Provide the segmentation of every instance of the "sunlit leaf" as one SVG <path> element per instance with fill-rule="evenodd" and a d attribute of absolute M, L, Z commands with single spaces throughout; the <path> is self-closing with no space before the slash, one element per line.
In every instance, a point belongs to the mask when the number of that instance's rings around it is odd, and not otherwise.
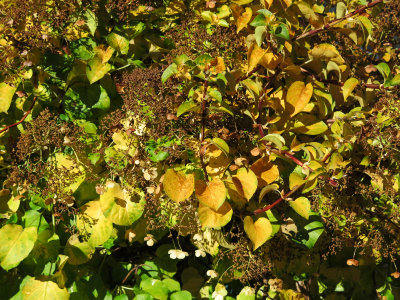
<path fill-rule="evenodd" d="M 343 96 L 345 101 L 352 92 L 356 86 L 357 86 L 359 82 L 358 79 L 354 78 L 350 78 L 344 83 L 343 88 Z"/>
<path fill-rule="evenodd" d="M 255 162 L 254 162 L 250 168 L 254 172 L 258 179 L 258 186 L 261 187 L 265 186 L 273 182 L 279 178 L 279 172 L 278 167 L 271 162 L 268 156 L 267 158 L 266 156 L 259 159 Z"/>
<path fill-rule="evenodd" d="M 168 169 L 164 176 L 163 184 L 164 190 L 169 197 L 176 202 L 180 202 L 185 200 L 189 198 L 192 194 L 194 190 L 195 183 L 194 182 L 194 174 L 186 174 L 181 171 L 176 171 L 172 169 Z"/>
<path fill-rule="evenodd" d="M 342 64 L 346 63 L 345 62 L 338 51 L 333 45 L 324 43 L 325 44 L 319 44 L 317 45 L 311 50 L 309 52 L 310 57 L 314 59 L 319 59 L 323 61 L 332 61 L 338 64 L 338 65 Z"/>
<path fill-rule="evenodd" d="M 103 63 L 101 59 L 97 56 L 93 57 L 88 63 L 86 67 L 86 72 L 88 79 L 91 84 L 99 80 L 105 76 L 111 69 L 111 65 L 107 63 Z"/>
<path fill-rule="evenodd" d="M 285 105 L 286 105 L 286 110 L 292 118 L 294 116 L 303 110 L 309 102 L 312 96 L 313 92 L 313 87 L 311 83 L 308 83 L 306 86 L 302 81 L 297 81 L 292 83 L 287 93 Z"/>
<path fill-rule="evenodd" d="M 263 217 L 259 218 L 255 223 L 252 218 L 253 217 L 247 216 L 244 219 L 244 229 L 246 233 L 251 241 L 253 245 L 253 250 L 255 250 L 261 246 L 271 237 L 272 233 L 272 227 L 270 221 L 266 218 Z"/>
<path fill-rule="evenodd" d="M 233 211 L 229 203 L 224 201 L 224 204 L 216 211 L 209 207 L 201 204 L 199 204 L 198 213 L 199 218 L 202 228 L 213 228 L 217 229 L 222 227 L 229 223 L 232 217 Z"/>
<path fill-rule="evenodd" d="M 288 201 L 288 204 L 301 216 L 308 220 L 309 218 L 310 213 L 311 209 L 310 201 L 305 197 L 300 197 L 293 201 Z"/>
<path fill-rule="evenodd" d="M 257 189 L 258 183 L 257 177 L 255 173 L 250 169 L 242 168 L 240 168 L 237 172 L 235 176 L 232 177 L 232 180 L 235 186 L 237 191 L 245 198 L 248 200 L 252 197 Z"/>
<path fill-rule="evenodd" d="M 21 261 L 27 257 L 33 248 L 37 237 L 37 227 L 29 227 L 24 229 L 22 226 L 15 224 L 5 224 L 0 230 L 0 263 L 1 267 L 7 271 L 17 266 Z"/>
<path fill-rule="evenodd" d="M 70 296 L 66 288 L 60 288 L 55 282 L 51 281 L 45 281 L 37 280 L 34 278 L 29 278 L 22 290 L 22 300 L 46 300 L 50 299 L 65 300 L 69 300 Z"/>
<path fill-rule="evenodd" d="M 226 198 L 226 193 L 227 193 L 225 185 L 219 178 L 215 177 L 212 181 L 208 182 L 208 183 L 202 180 L 197 180 L 195 184 L 195 193 L 201 204 L 209 207 L 216 211 L 221 207 L 224 202 Z"/>
<path fill-rule="evenodd" d="M 0 113 L 6 113 L 10 107 L 13 96 L 15 93 L 17 88 L 9 85 L 7 83 L 3 82 L 1 83 L 0 84 Z"/>
<path fill-rule="evenodd" d="M 115 182 L 109 181 L 106 185 L 107 189 L 100 197 L 100 202 L 101 208 L 106 218 L 116 225 L 127 226 L 131 225 L 140 218 L 143 212 L 145 201 L 143 196 L 138 194 L 133 193 L 121 188 L 121 186 Z"/>
<path fill-rule="evenodd" d="M 129 41 L 124 37 L 120 35 L 113 32 L 106 37 L 108 44 L 122 54 L 125 55 L 128 53 L 129 49 Z"/>

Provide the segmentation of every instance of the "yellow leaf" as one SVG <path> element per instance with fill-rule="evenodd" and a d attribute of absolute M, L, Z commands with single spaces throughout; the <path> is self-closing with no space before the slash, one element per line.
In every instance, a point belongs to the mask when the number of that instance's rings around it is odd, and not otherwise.
<path fill-rule="evenodd" d="M 245 12 L 241 13 L 241 15 L 237 18 L 236 22 L 237 28 L 237 33 L 238 33 L 244 28 L 245 28 L 250 21 L 252 16 L 252 10 L 250 7 L 246 7 L 245 10 Z"/>
<path fill-rule="evenodd" d="M 261 2 L 264 7 L 268 9 L 269 9 L 273 2 L 273 0 L 262 0 Z"/>
<path fill-rule="evenodd" d="M 168 169 L 164 176 L 163 184 L 164 190 L 168 196 L 170 198 L 174 201 L 178 203 L 185 200 L 191 196 L 193 192 L 194 188 L 194 174 L 186 174 L 181 171 L 176 171 L 172 169 Z"/>
<path fill-rule="evenodd" d="M 115 49 L 110 46 L 100 45 L 93 50 L 98 58 L 102 60 L 100 61 L 103 63 L 107 63 L 112 56 L 113 52 L 114 54 Z"/>
<path fill-rule="evenodd" d="M 271 162 L 270 161 L 268 157 L 263 157 L 254 162 L 253 165 L 249 168 L 255 173 L 258 178 L 258 186 L 261 187 L 265 186 L 273 182 L 279 178 L 279 172 L 278 167 Z"/>
<path fill-rule="evenodd" d="M 62 300 L 67 300 L 71 297 L 66 288 L 61 288 L 56 283 L 52 281 L 47 281 L 37 280 L 31 276 L 26 282 L 21 292 L 20 299 L 27 300 L 53 299 Z"/>
<path fill-rule="evenodd" d="M 260 218 L 255 222 L 254 223 L 252 217 L 248 216 L 246 216 L 244 220 L 244 229 L 246 233 L 251 241 L 253 245 L 253 250 L 255 250 L 265 243 L 271 236 L 272 234 L 272 226 L 270 222 L 267 218 Z"/>
<path fill-rule="evenodd" d="M 213 144 L 208 147 L 205 157 L 209 159 L 208 163 L 206 167 L 207 173 L 211 176 L 219 176 L 223 174 L 229 165 L 231 161 L 224 153 L 224 152 L 215 145 Z"/>
<path fill-rule="evenodd" d="M 248 170 L 245 168 L 240 168 L 235 176 L 232 177 L 232 180 L 235 186 L 237 191 L 245 198 L 249 201 L 257 189 L 258 183 L 257 177 L 252 170 Z"/>
<path fill-rule="evenodd" d="M 303 180 L 303 178 L 298 174 L 294 172 L 290 174 L 289 179 L 289 188 L 292 190 L 294 187 L 302 185 L 307 180 Z"/>
<path fill-rule="evenodd" d="M 64 254 L 68 256 L 69 256 L 68 263 L 72 265 L 77 265 L 85 263 L 90 260 L 95 250 L 88 242 L 80 242 L 77 234 L 73 234 L 68 240 L 66 245 L 64 249 Z"/>
<path fill-rule="evenodd" d="M 129 135 L 121 130 L 122 131 L 117 131 L 113 134 L 112 138 L 115 144 L 117 144 L 113 147 L 117 150 L 125 152 L 130 156 L 133 157 L 135 156 L 137 152 L 138 140 L 136 136 L 132 134 Z"/>
<path fill-rule="evenodd" d="M 305 197 L 300 197 L 296 199 L 297 200 L 287 202 L 289 203 L 289 204 L 294 210 L 297 213 L 301 216 L 308 220 L 311 209 L 310 201 Z"/>
<path fill-rule="evenodd" d="M 350 78 L 344 83 L 343 88 L 343 96 L 345 101 L 352 92 L 356 86 L 357 86 L 359 82 L 358 79 L 354 78 Z"/>
<path fill-rule="evenodd" d="M 237 189 L 233 182 L 227 181 L 226 180 L 227 191 L 231 201 L 233 202 L 235 206 L 236 206 L 240 209 L 244 207 L 244 206 L 248 201 Z"/>
<path fill-rule="evenodd" d="M 233 211 L 229 203 L 225 202 L 218 210 L 214 210 L 200 203 L 198 210 L 199 219 L 203 229 L 206 228 L 220 228 L 228 224 L 232 217 Z"/>
<path fill-rule="evenodd" d="M 9 85 L 3 82 L 1 83 L 0 84 L 0 113 L 7 113 L 8 110 L 11 104 L 13 96 L 14 95 L 17 88 Z"/>
<path fill-rule="evenodd" d="M 306 106 L 309 102 L 312 96 L 313 92 L 313 87 L 311 83 L 309 83 L 306 85 L 300 81 L 296 81 L 290 86 L 287 93 L 285 107 L 287 111 L 290 115 L 292 117 L 302 111 Z"/>
<path fill-rule="evenodd" d="M 79 231 L 82 235 L 90 234 L 90 238 L 88 240 L 89 244 L 93 247 L 99 246 L 108 240 L 112 233 L 113 227 L 112 223 L 104 216 L 101 206 L 99 201 L 90 201 L 80 208 L 80 213 L 77 215 L 76 224 Z"/>
<path fill-rule="evenodd" d="M 195 193 L 197 198 L 199 199 L 200 203 L 213 209 L 217 210 L 221 207 L 224 202 L 226 198 L 226 189 L 224 183 L 218 178 L 214 178 L 211 182 L 207 183 L 202 180 L 197 180 L 195 186 Z"/>
<path fill-rule="evenodd" d="M 332 45 L 324 43 L 325 44 L 321 44 L 317 45 L 311 50 L 309 52 L 310 57 L 314 59 L 319 59 L 323 61 L 332 61 L 340 65 L 345 63 L 344 59 L 341 56 L 337 49 Z"/>

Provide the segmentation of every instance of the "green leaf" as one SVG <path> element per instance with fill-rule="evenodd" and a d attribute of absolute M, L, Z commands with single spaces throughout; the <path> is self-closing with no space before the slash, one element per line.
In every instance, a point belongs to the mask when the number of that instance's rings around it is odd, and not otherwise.
<path fill-rule="evenodd" d="M 265 26 L 259 26 L 255 28 L 255 35 L 256 43 L 260 48 L 266 36 L 267 31 Z"/>
<path fill-rule="evenodd" d="M 268 25 L 266 18 L 263 14 L 260 14 L 256 16 L 250 24 L 251 26 L 256 27 L 263 26 L 263 27 Z"/>
<path fill-rule="evenodd" d="M 185 101 L 178 107 L 177 112 L 177 117 L 181 116 L 182 115 L 187 112 L 197 110 L 195 109 L 199 109 L 199 104 L 193 101 Z"/>
<path fill-rule="evenodd" d="M 276 29 L 275 29 L 273 34 L 278 37 L 283 38 L 285 40 L 290 40 L 289 30 L 286 24 L 281 23 Z"/>
<path fill-rule="evenodd" d="M 107 63 L 103 63 L 101 58 L 97 56 L 93 57 L 88 63 L 86 67 L 86 74 L 90 83 L 91 84 L 99 80 L 105 76 L 111 69 L 111 65 Z"/>
<path fill-rule="evenodd" d="M 383 77 L 385 82 L 387 79 L 391 79 L 389 77 L 391 73 L 390 67 L 385 63 L 382 62 L 375 66 L 381 74 Z"/>
<path fill-rule="evenodd" d="M 385 87 L 395 86 L 400 85 L 400 74 L 396 74 L 398 75 L 395 75 L 392 79 L 385 82 Z"/>
<path fill-rule="evenodd" d="M 340 2 L 336 4 L 336 18 L 341 18 L 345 16 L 347 9 L 347 7 L 345 3 L 344 2 Z"/>
<path fill-rule="evenodd" d="M 129 49 L 129 41 L 124 37 L 120 35 L 113 32 L 106 37 L 108 44 L 122 54 L 125 55 L 128 53 Z"/>
<path fill-rule="evenodd" d="M 178 281 L 168 278 L 162 281 L 167 288 L 168 288 L 169 292 L 181 291 L 180 290 L 180 283 Z"/>
<path fill-rule="evenodd" d="M 86 19 L 86 25 L 87 25 L 92 36 L 94 36 L 96 29 L 98 25 L 98 21 L 96 16 L 95 13 L 89 10 L 86 10 L 84 14 L 84 16 Z"/>
<path fill-rule="evenodd" d="M 220 103 L 222 102 L 222 96 L 220 92 L 216 89 L 210 89 L 209 88 L 208 93 L 211 97 L 215 99 Z"/>
<path fill-rule="evenodd" d="M 0 113 L 7 113 L 8 110 L 11 104 L 12 99 L 17 89 L 17 87 L 14 87 L 9 85 L 4 82 L 0 83 Z"/>
<path fill-rule="evenodd" d="M 190 292 L 185 290 L 186 291 L 179 291 L 172 294 L 171 293 L 170 299 L 173 300 L 191 300 L 192 298 L 192 296 Z"/>
<path fill-rule="evenodd" d="M 322 222 L 318 221 L 313 221 L 305 226 L 304 229 L 307 231 L 308 235 L 308 240 L 305 240 L 304 243 L 310 250 L 315 244 L 324 231 L 324 226 Z"/>
<path fill-rule="evenodd" d="M 140 288 L 154 297 L 155 299 L 166 300 L 168 299 L 168 295 L 169 291 L 168 289 L 163 282 L 157 279 L 149 278 L 142 280 L 140 284 Z"/>
<path fill-rule="evenodd" d="M 285 140 L 281 135 L 277 134 L 269 134 L 265 136 L 259 141 L 267 141 L 272 143 L 280 150 L 285 144 Z"/>
<path fill-rule="evenodd" d="M 71 236 L 68 240 L 66 245 L 64 249 L 64 254 L 68 256 L 69 257 L 68 262 L 69 264 L 74 265 L 78 265 L 83 264 L 89 261 L 95 251 L 95 247 L 94 249 L 88 242 L 80 242 L 78 237 L 77 234 Z"/>
<path fill-rule="evenodd" d="M 175 63 L 173 63 L 165 69 L 161 77 L 161 80 L 163 84 L 172 76 L 178 73 L 177 66 Z"/>
<path fill-rule="evenodd" d="M 37 228 L 35 227 L 23 228 L 22 226 L 14 224 L 7 224 L 0 229 L 0 263 L 1 267 L 7 271 L 17 266 L 21 261 L 27 257 L 33 248 L 37 238 Z"/>
<path fill-rule="evenodd" d="M 66 288 L 61 289 L 55 282 L 49 281 L 43 281 L 37 280 L 31 277 L 26 283 L 22 291 L 22 300 L 46 300 L 50 299 L 59 300 L 68 300 L 70 296 Z"/>

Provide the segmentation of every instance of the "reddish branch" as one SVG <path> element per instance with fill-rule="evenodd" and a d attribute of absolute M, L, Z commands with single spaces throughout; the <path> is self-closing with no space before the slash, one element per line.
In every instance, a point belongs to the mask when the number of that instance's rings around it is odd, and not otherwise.
<path fill-rule="evenodd" d="M 325 30 L 327 30 L 341 22 L 358 14 L 360 14 L 364 13 L 367 9 L 372 7 L 384 1 L 382 0 L 374 0 L 368 4 L 359 8 L 343 17 L 332 21 L 319 28 L 306 32 L 298 36 L 292 40 L 297 41 L 301 39 L 315 35 Z"/>
<path fill-rule="evenodd" d="M 253 213 L 255 215 L 265 212 L 271 209 L 282 201 L 288 198 L 305 184 L 304 182 L 303 184 L 296 186 L 290 191 L 274 202 L 273 203 L 263 207 L 263 208 L 255 210 Z"/>
<path fill-rule="evenodd" d="M 203 97 L 201 107 L 201 119 L 200 140 L 200 145 L 199 154 L 200 160 L 205 177 L 205 181 L 208 182 L 208 175 L 204 161 L 205 148 L 203 144 L 204 144 L 205 134 L 205 123 L 207 112 L 207 101 L 206 97 L 207 97 L 208 82 L 209 81 L 205 80 L 203 86 Z"/>
<path fill-rule="evenodd" d="M 37 98 L 35 96 L 33 100 L 33 101 L 28 111 L 26 111 L 22 118 L 17 122 L 6 126 L 6 127 L 0 130 L 0 134 L 6 131 L 11 128 L 16 126 L 23 122 L 26 118 L 31 112 L 36 102 Z"/>

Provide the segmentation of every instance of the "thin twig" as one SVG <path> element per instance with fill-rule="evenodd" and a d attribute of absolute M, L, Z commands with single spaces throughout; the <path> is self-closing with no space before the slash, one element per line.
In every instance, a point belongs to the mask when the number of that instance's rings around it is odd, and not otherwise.
<path fill-rule="evenodd" d="M 370 8 L 384 1 L 382 0 L 375 0 L 366 5 L 361 7 L 350 13 L 341 18 L 336 19 L 328 23 L 321 27 L 304 33 L 294 38 L 293 41 L 297 41 L 301 39 L 315 35 L 325 30 L 327 30 L 339 23 L 358 14 L 359 14 L 363 13 L 366 9 Z"/>
<path fill-rule="evenodd" d="M 208 85 L 208 81 L 207 78 L 204 82 L 203 87 L 203 97 L 201 107 L 201 119 L 200 140 L 200 145 L 199 154 L 200 160 L 205 177 L 205 181 L 208 182 L 208 175 L 204 161 L 204 156 L 205 148 L 203 147 L 205 136 L 205 123 L 207 112 L 207 100 L 206 100 Z"/>
<path fill-rule="evenodd" d="M 0 134 L 15 126 L 16 126 L 23 122 L 26 118 L 31 112 L 32 109 L 36 102 L 37 98 L 36 96 L 35 96 L 31 105 L 28 111 L 26 111 L 22 118 L 17 122 L 6 126 L 6 127 L 0 130 Z"/>

